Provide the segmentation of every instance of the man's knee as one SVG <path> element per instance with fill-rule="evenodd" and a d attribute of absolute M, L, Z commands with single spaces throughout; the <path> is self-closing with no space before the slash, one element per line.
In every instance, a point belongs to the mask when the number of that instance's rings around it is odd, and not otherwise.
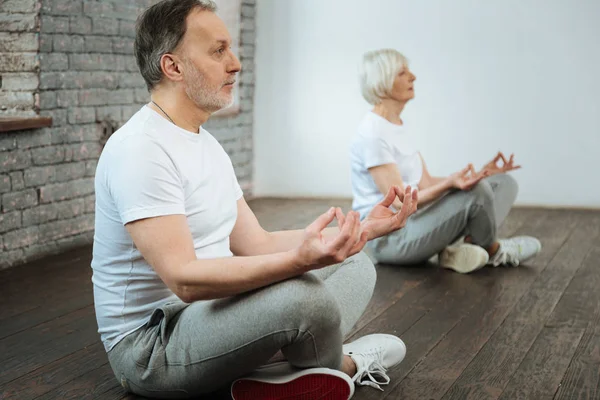
<path fill-rule="evenodd" d="M 341 323 L 341 316 L 339 306 L 337 301 L 327 289 L 323 281 L 311 274 L 303 274 L 305 275 L 284 281 L 276 285 L 281 292 L 281 296 L 278 297 L 273 307 L 277 309 L 280 318 L 285 319 L 291 319 L 300 324 L 305 324 L 313 329 L 334 330 L 338 329 Z"/>
<path fill-rule="evenodd" d="M 356 269 L 357 280 L 356 283 L 362 286 L 374 286 L 376 281 L 376 272 L 375 267 L 373 262 L 369 256 L 365 251 L 362 251 L 347 259 L 345 263 L 352 264 Z"/>

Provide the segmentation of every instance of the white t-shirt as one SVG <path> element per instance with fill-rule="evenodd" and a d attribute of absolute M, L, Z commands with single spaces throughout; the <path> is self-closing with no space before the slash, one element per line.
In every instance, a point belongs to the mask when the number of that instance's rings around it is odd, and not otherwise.
<path fill-rule="evenodd" d="M 359 124 L 358 133 L 352 142 L 350 150 L 351 164 L 351 174 L 353 197 L 353 209 L 360 213 L 361 219 L 365 218 L 374 206 L 382 200 L 384 196 L 377 187 L 368 169 L 373 167 L 392 163 L 396 164 L 401 174 L 404 185 L 411 185 L 412 188 L 417 189 L 423 173 L 422 161 L 405 126 L 397 125 L 370 111 Z"/>
<path fill-rule="evenodd" d="M 148 107 L 144 107 L 110 137 L 99 159 L 95 179 L 96 201 L 95 230 L 92 262 L 95 309 L 100 335 L 107 352 L 124 337 L 145 324 L 155 309 L 178 298 L 164 283 L 135 246 L 124 225 L 129 222 L 145 218 L 178 214 L 185 215 L 192 235 L 196 255 L 199 259 L 231 256 L 229 237 L 237 217 L 237 201 L 243 194 L 238 183 L 229 157 L 215 138 L 202 128 L 195 134 L 179 128 Z"/>

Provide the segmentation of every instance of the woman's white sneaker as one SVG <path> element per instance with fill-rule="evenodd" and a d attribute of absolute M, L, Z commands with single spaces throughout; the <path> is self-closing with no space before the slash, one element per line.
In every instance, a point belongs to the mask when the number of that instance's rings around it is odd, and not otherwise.
<path fill-rule="evenodd" d="M 451 269 L 460 273 L 469 273 L 478 270 L 487 264 L 489 260 L 489 256 L 487 251 L 481 247 L 476 245 L 465 243 L 455 245 L 446 247 L 439 255 L 439 265 L 445 268 Z"/>
<path fill-rule="evenodd" d="M 499 240 L 499 248 L 495 255 L 490 258 L 489 263 L 493 265 L 493 266 L 506 265 L 518 266 L 521 262 L 527 261 L 535 256 L 540 252 L 542 247 L 540 241 L 534 237 L 526 236 L 521 236 L 512 238 Z"/>
<path fill-rule="evenodd" d="M 399 338 L 395 336 L 386 334 L 372 334 L 360 338 L 355 341 L 343 346 L 343 353 L 351 358 L 356 365 L 357 373 L 351 378 L 356 384 L 370 386 L 382 390 L 381 386 L 389 384 L 390 380 L 386 373 L 388 369 L 398 364 L 404 359 L 406 352 L 406 347 L 403 341 Z"/>

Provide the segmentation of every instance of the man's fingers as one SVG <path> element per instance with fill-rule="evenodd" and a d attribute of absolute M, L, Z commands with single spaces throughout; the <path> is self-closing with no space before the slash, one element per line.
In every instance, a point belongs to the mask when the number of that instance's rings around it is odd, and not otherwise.
<path fill-rule="evenodd" d="M 306 228 L 314 233 L 320 232 L 332 222 L 335 216 L 335 208 L 331 207 L 328 211 L 319 216 L 316 220 Z"/>
<path fill-rule="evenodd" d="M 338 235 L 334 238 L 327 245 L 328 250 L 334 250 L 338 251 L 343 248 L 350 237 L 352 230 L 354 227 L 355 219 L 357 219 L 354 212 L 349 212 L 346 216 L 345 223 Z"/>
<path fill-rule="evenodd" d="M 353 225 L 350 232 L 350 235 L 346 243 L 342 248 L 341 252 L 344 257 L 347 257 L 347 255 L 353 248 L 360 239 L 360 221 L 359 217 L 356 212 L 351 212 L 354 214 Z"/>
<path fill-rule="evenodd" d="M 410 214 L 412 214 L 414 208 L 413 203 L 414 195 L 410 193 L 405 193 L 405 200 L 401 209 L 395 216 L 396 221 L 396 225 L 403 226 L 403 225 Z"/>
<path fill-rule="evenodd" d="M 367 231 L 363 231 L 360 236 L 359 241 L 356 243 L 347 256 L 349 257 L 356 254 L 362 250 L 366 244 L 368 240 L 369 232 Z"/>
<path fill-rule="evenodd" d="M 409 193 L 405 194 L 405 198 L 409 199 L 406 201 L 405 201 L 403 209 L 405 209 L 405 213 L 407 217 L 412 213 L 414 200 L 413 201 L 412 191 Z"/>
<path fill-rule="evenodd" d="M 405 189 L 405 192 L 401 192 L 403 191 L 397 186 L 394 186 L 395 191 L 395 195 L 399 200 L 401 204 L 403 203 L 404 199 L 405 193 L 407 189 Z M 409 188 L 410 186 L 406 187 Z"/>
<path fill-rule="evenodd" d="M 340 230 L 342 229 L 344 224 L 345 224 L 345 217 L 341 209 L 342 208 L 337 207 L 335 211 L 336 218 L 338 222 L 338 227 Z"/>
<path fill-rule="evenodd" d="M 414 190 L 412 193 L 412 209 L 411 216 L 417 210 L 418 206 L 418 199 L 419 195 L 418 194 L 418 190 Z"/>
<path fill-rule="evenodd" d="M 384 198 L 379 204 L 385 207 L 390 207 L 393 203 L 395 199 L 396 195 L 396 187 L 394 184 L 388 191 L 388 192 Z"/>
<path fill-rule="evenodd" d="M 404 200 L 400 203 L 402 203 L 400 210 L 397 210 L 397 214 L 406 208 L 410 209 L 411 207 L 410 203 L 412 202 L 411 195 L 412 189 L 410 185 L 407 185 L 403 193 L 401 192 L 399 188 L 397 188 L 397 194 L 398 198 Z"/>
<path fill-rule="evenodd" d="M 404 199 L 409 198 L 411 197 L 412 189 L 412 188 L 409 184 L 405 189 L 403 196 Z"/>

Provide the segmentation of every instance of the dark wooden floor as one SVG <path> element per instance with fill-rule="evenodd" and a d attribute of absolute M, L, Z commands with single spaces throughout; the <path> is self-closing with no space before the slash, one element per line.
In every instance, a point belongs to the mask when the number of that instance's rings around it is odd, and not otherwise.
<path fill-rule="evenodd" d="M 370 388 L 359 388 L 354 399 L 600 399 L 600 212 L 529 209 L 514 209 L 501 230 L 502 235 L 533 234 L 543 242 L 543 251 L 534 261 L 518 268 L 485 268 L 471 275 L 461 275 L 427 265 L 404 268 L 378 265 L 378 281 L 373 299 L 353 332 L 354 337 L 376 332 L 399 335 L 408 346 L 407 356 L 400 366 L 390 371 L 391 383 L 383 393 Z M 141 399 L 123 392 L 113 376 L 98 337 L 92 301 L 90 248 L 84 248 L 0 273 L 0 399 Z M 267 230 L 301 228 L 331 205 L 350 206 L 347 200 L 297 200 L 259 199 L 250 204 Z"/>

